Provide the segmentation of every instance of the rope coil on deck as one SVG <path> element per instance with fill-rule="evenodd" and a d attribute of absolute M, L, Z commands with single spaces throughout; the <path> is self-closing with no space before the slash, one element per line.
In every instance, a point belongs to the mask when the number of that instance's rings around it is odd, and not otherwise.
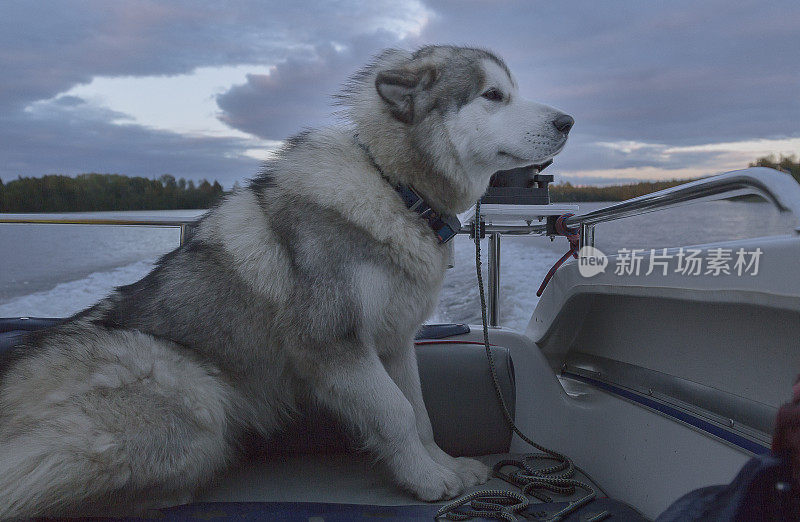
<path fill-rule="evenodd" d="M 575 468 L 570 459 L 562 460 L 550 455 L 540 454 L 528 454 L 520 460 L 508 459 L 497 462 L 493 468 L 493 475 L 519 488 L 523 494 L 507 490 L 480 490 L 464 496 L 440 508 L 435 518 L 443 517 L 457 522 L 474 517 L 493 518 L 515 522 L 518 515 L 526 517 L 534 516 L 552 521 L 558 520 L 585 505 L 596 497 L 596 492 L 592 486 L 574 478 Z M 571 501 L 562 509 L 550 516 L 545 512 L 521 513 L 531 504 L 526 495 L 532 496 L 542 502 L 553 502 L 552 498 L 540 490 L 546 490 L 559 495 L 569 496 L 574 494 L 577 488 L 585 490 L 587 494 L 577 500 Z M 527 459 L 533 460 L 550 459 L 557 460 L 558 464 L 542 469 L 535 469 L 528 464 Z M 516 471 L 506 473 L 502 469 L 510 466 L 517 467 Z M 458 508 L 469 505 L 464 509 Z"/>
<path fill-rule="evenodd" d="M 460 521 L 475 517 L 492 518 L 513 522 L 517 520 L 514 513 L 518 513 L 529 506 L 529 500 L 523 495 L 508 490 L 485 490 L 472 493 L 456 500 L 442 507 L 436 514 L 436 519 L 443 516 L 449 520 Z M 460 507 L 470 503 L 470 509 L 456 510 Z"/>

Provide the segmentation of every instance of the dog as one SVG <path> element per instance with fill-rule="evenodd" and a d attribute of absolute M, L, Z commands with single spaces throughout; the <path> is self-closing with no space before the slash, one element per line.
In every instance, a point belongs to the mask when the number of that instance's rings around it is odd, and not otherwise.
<path fill-rule="evenodd" d="M 452 243 L 444 242 L 428 221 L 406 205 L 398 187 L 408 187 L 441 217 L 466 211 L 484 193 L 493 172 L 545 162 L 563 149 L 573 118 L 553 108 L 523 100 L 505 62 L 487 50 L 450 46 L 428 46 L 415 51 L 385 50 L 348 82 L 338 99 L 348 120 L 347 125 L 303 132 L 289 140 L 245 187 L 236 189 L 200 219 L 188 241 L 159 260 L 151 273 L 53 328 L 31 334 L 4 358 L 0 378 L 0 517 L 130 514 L 191 501 L 193 492 L 233 462 L 241 436 L 254 430 L 266 438 L 281 431 L 301 406 L 316 405 L 333 413 L 386 468 L 398 485 L 425 502 L 449 499 L 488 479 L 489 468 L 474 459 L 450 457 L 436 445 L 421 392 L 413 341 L 415 333 L 435 307 Z"/>

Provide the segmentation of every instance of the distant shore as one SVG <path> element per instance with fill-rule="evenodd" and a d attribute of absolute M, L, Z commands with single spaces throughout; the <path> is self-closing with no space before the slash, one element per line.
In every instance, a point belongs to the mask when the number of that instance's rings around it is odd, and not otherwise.
<path fill-rule="evenodd" d="M 551 202 L 585 202 L 608 201 L 620 201 L 628 199 L 693 181 L 693 179 L 675 179 L 666 181 L 643 182 L 604 186 L 574 186 L 568 182 L 550 185 L 550 196 Z"/>
<path fill-rule="evenodd" d="M 210 182 L 204 179 L 196 185 L 193 180 L 178 179 L 166 174 L 157 179 L 110 174 L 89 173 L 73 177 L 64 175 L 47 175 L 39 178 L 21 177 L 6 184 L 0 183 L 0 212 L 11 213 L 38 213 L 151 210 L 200 209 L 212 207 L 225 193 L 219 181 Z"/>
<path fill-rule="evenodd" d="M 41 177 L 21 177 L 4 184 L 0 180 L 0 212 L 11 213 L 46 212 L 77 212 L 143 210 L 203 209 L 212 207 L 225 193 L 219 181 L 202 180 L 196 185 L 194 181 L 165 174 L 157 179 L 110 174 L 89 173 L 76 176 L 48 175 Z M 605 186 L 575 186 L 568 182 L 549 185 L 551 202 L 582 202 L 621 201 L 689 182 L 694 179 L 671 179 L 673 180 L 630 183 Z M 800 163 L 794 155 L 777 157 L 772 156 L 760 158 L 748 165 L 774 168 L 789 173 L 800 182 Z"/>
<path fill-rule="evenodd" d="M 671 180 L 612 185 L 600 187 L 594 186 L 574 186 L 568 183 L 550 185 L 550 198 L 552 202 L 620 201 L 683 184 L 695 179 L 674 179 Z M 752 167 L 767 167 L 782 171 L 792 175 L 800 184 L 800 161 L 793 155 L 786 156 L 781 155 L 777 158 L 773 156 L 762 157 L 747 166 Z M 748 200 L 760 200 L 760 198 L 743 197 L 737 199 Z"/>

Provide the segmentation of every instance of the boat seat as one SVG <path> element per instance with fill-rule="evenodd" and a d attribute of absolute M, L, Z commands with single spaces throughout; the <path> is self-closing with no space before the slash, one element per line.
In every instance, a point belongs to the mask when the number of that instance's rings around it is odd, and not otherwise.
<path fill-rule="evenodd" d="M 443 450 L 454 456 L 473 456 L 509 452 L 512 433 L 501 413 L 486 359 L 484 346 L 480 343 L 458 341 L 458 335 L 470 331 L 461 325 L 428 325 L 420 331 L 417 341 L 417 355 L 422 390 L 433 428 L 436 441 Z M 292 453 L 332 453 L 352 450 L 356 445 L 330 414 L 313 406 L 282 434 L 267 441 L 252 436 L 245 447 L 257 451 Z M 22 340 L 25 333 L 59 324 L 63 319 L 31 318 L 0 319 L 0 368 L 4 363 L 4 353 Z M 492 351 L 503 396 L 512 415 L 515 407 L 515 386 L 513 365 L 509 350 L 503 347 L 493 346 Z"/>
<path fill-rule="evenodd" d="M 47 318 L 33 318 L 23 317 L 21 318 L 0 318 L 0 354 L 10 349 L 22 340 L 23 335 L 27 332 L 41 329 L 56 325 L 63 321 L 63 319 Z"/>
<path fill-rule="evenodd" d="M 432 342 L 419 341 L 417 345 L 417 356 L 423 396 L 428 410 L 437 444 L 445 451 L 454 456 L 474 456 L 509 452 L 512 432 L 502 413 L 492 380 L 484 346 L 480 344 L 452 341 Z M 510 351 L 506 347 L 492 346 L 491 350 L 504 400 L 510 413 L 514 417 L 516 398 L 514 369 Z"/>

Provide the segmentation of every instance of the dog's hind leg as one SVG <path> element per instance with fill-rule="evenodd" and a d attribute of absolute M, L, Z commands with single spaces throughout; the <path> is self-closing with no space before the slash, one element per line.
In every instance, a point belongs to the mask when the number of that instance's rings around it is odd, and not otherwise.
<path fill-rule="evenodd" d="M 463 482 L 452 470 L 434 461 L 422 443 L 417 430 L 413 407 L 390 377 L 376 354 L 370 352 L 354 361 L 337 361 L 329 366 L 322 368 L 314 387 L 317 400 L 340 416 L 343 421 L 356 429 L 366 449 L 375 454 L 386 463 L 395 480 L 422 500 L 431 501 L 454 497 L 463 490 Z"/>
<path fill-rule="evenodd" d="M 405 348 L 392 353 L 385 357 L 383 362 L 387 371 L 413 407 L 417 429 L 422 443 L 435 461 L 450 468 L 458 474 L 466 487 L 484 483 L 488 480 L 490 473 L 489 467 L 474 459 L 463 457 L 453 458 L 441 449 L 434 440 L 434 436 L 428 413 L 424 403 L 420 382 L 415 348 L 412 343 Z"/>
<path fill-rule="evenodd" d="M 225 385 L 205 368 L 154 339 L 140 334 L 102 339 L 117 344 L 124 339 L 129 345 L 116 351 L 88 349 L 88 357 L 73 357 L 83 347 L 72 350 L 72 359 L 60 358 L 57 347 L 44 356 L 20 361 L 0 387 L 0 519 L 45 516 L 69 516 L 134 514 L 186 498 L 226 462 L 229 454 L 226 414 L 228 398 Z"/>

